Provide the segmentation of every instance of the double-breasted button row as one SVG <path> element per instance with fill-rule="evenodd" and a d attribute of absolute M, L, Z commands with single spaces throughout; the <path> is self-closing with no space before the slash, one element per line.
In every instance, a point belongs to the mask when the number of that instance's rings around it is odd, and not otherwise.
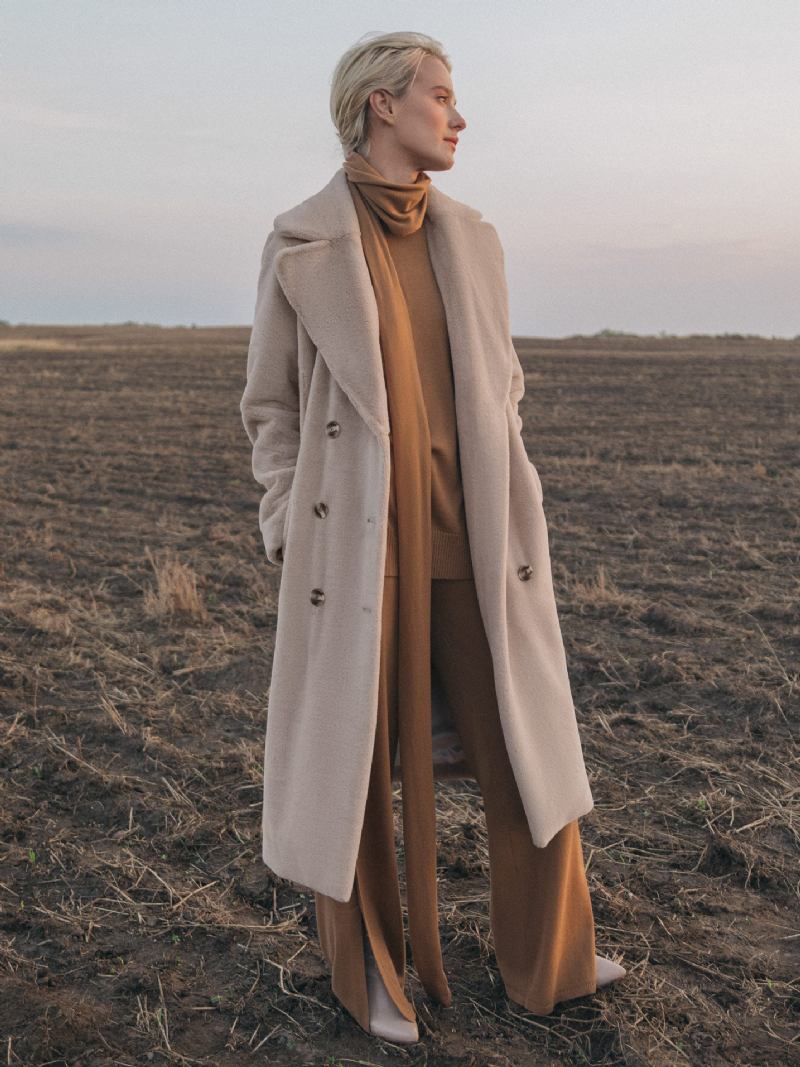
<path fill-rule="evenodd" d="M 325 599 L 325 593 L 320 589 L 316 588 L 311 591 L 310 599 L 312 604 L 319 605 L 324 603 Z M 328 505 L 324 502 L 320 501 L 315 504 L 313 508 L 315 515 L 321 518 L 325 518 L 328 514 L 329 510 Z"/>
<path fill-rule="evenodd" d="M 325 429 L 328 436 L 333 437 L 337 437 L 341 431 L 341 425 L 335 420 L 331 420 L 326 425 Z M 318 588 L 314 588 L 311 592 L 310 597 L 311 603 L 315 605 L 323 604 L 325 600 L 325 596 L 324 591 Z M 317 517 L 324 518 L 329 514 L 329 506 L 324 502 L 321 501 L 314 504 L 313 510 Z M 391 436 L 391 428 L 387 431 Z"/>
<path fill-rule="evenodd" d="M 341 427 L 337 420 L 331 420 L 326 425 L 325 430 L 327 435 L 331 437 L 337 437 L 341 431 Z M 318 588 L 314 588 L 311 592 L 310 597 L 311 604 L 320 605 L 324 603 L 325 599 L 324 591 Z M 329 512 L 329 507 L 325 502 L 319 501 L 313 505 L 314 514 L 318 517 L 325 518 Z"/>
<path fill-rule="evenodd" d="M 341 430 L 340 424 L 335 420 L 331 420 L 326 424 L 325 429 L 327 435 L 331 437 L 336 437 L 340 434 Z M 318 588 L 313 588 L 310 595 L 310 600 L 312 604 L 317 605 L 323 604 L 325 600 L 325 596 L 324 591 Z M 317 517 L 324 518 L 328 515 L 329 509 L 328 505 L 321 501 L 314 504 L 313 509 L 314 513 Z"/>
<path fill-rule="evenodd" d="M 525 581 L 529 580 L 533 574 L 533 568 L 528 564 L 523 564 L 517 568 L 517 575 L 520 580 Z"/>

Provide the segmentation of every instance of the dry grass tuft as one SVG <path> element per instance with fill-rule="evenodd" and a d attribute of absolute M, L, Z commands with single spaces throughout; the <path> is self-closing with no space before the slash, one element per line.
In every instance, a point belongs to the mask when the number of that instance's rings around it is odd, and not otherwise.
<path fill-rule="evenodd" d="M 197 575 L 188 565 L 169 554 L 160 560 L 156 560 L 148 547 L 145 552 L 156 575 L 156 586 L 145 591 L 143 605 L 145 614 L 149 617 L 159 619 L 174 617 L 201 622 L 207 621 L 208 613 L 197 588 Z"/>

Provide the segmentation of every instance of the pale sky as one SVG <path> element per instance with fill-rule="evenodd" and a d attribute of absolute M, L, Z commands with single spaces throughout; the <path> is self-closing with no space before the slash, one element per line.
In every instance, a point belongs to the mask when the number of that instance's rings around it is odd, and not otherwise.
<path fill-rule="evenodd" d="M 441 0 L 437 3 L 302 0 L 5 0 L 0 8 L 0 118 L 3 152 L 0 174 L 0 319 L 33 323 L 144 322 L 248 325 L 252 320 L 260 252 L 275 215 L 318 191 L 341 164 L 342 156 L 329 114 L 329 79 L 340 54 L 367 31 L 417 30 L 437 38 L 451 57 L 458 106 L 466 121 L 452 171 L 429 173 L 441 190 L 479 209 L 496 228 L 505 247 L 513 334 L 557 337 L 609 328 L 646 333 L 740 332 L 782 336 L 800 335 L 800 0 Z"/>

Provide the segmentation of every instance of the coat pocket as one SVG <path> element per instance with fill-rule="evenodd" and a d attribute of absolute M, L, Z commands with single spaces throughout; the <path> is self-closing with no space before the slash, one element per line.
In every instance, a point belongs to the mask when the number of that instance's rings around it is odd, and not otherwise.
<path fill-rule="evenodd" d="M 529 462 L 533 478 L 537 497 L 539 504 L 543 504 L 543 487 L 537 470 L 533 462 L 529 460 Z"/>
<path fill-rule="evenodd" d="M 290 491 L 284 520 L 281 547 L 281 562 L 285 563 L 289 540 L 290 525 L 294 500 L 294 482 Z"/>

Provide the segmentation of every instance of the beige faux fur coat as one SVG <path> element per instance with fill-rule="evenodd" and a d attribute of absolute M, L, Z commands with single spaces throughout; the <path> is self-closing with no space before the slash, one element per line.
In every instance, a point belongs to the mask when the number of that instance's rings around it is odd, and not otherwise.
<path fill-rule="evenodd" d="M 267 559 L 282 569 L 268 705 L 264 759 L 262 859 L 277 875 L 345 902 L 352 890 L 371 762 L 377 711 L 381 612 L 388 517 L 390 430 L 374 294 L 362 249 L 358 221 L 342 168 L 320 191 L 275 218 L 263 252 L 241 413 L 253 450 L 253 475 L 264 490 L 258 516 Z M 541 481 L 525 450 L 518 404 L 524 390 L 524 374 L 511 341 L 503 251 L 495 228 L 477 211 L 430 185 L 427 210 L 429 252 L 444 304 L 451 346 L 462 481 L 476 589 L 493 660 L 497 699 L 508 751 L 535 845 L 544 847 L 561 827 L 592 809 L 593 801 L 584 763 L 553 589 Z M 445 776 L 454 738 L 452 715 L 434 682 L 434 744 L 438 777 Z"/>

